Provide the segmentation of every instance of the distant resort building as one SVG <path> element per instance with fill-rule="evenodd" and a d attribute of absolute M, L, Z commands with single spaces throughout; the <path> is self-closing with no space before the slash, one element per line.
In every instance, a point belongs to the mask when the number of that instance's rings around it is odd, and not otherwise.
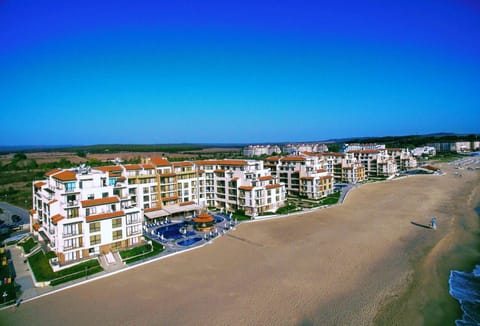
<path fill-rule="evenodd" d="M 333 174 L 329 173 L 325 168 L 323 162 L 319 156 L 311 155 L 294 155 L 292 156 L 279 157 L 275 156 L 267 158 L 265 166 L 270 168 L 272 176 L 278 177 L 281 183 L 285 184 L 286 189 L 288 194 L 301 196 L 313 199 L 318 199 L 326 196 L 332 193 L 334 188 L 334 179 Z"/>
<path fill-rule="evenodd" d="M 418 147 L 413 149 L 412 151 L 412 155 L 416 157 L 420 157 L 425 155 L 428 156 L 434 156 L 436 155 L 436 151 L 435 147 L 429 146 L 425 146 L 421 147 Z"/>
<path fill-rule="evenodd" d="M 243 155 L 248 157 L 252 157 L 264 155 L 280 154 L 281 150 L 279 146 L 275 145 L 249 145 L 243 149 Z"/>
<path fill-rule="evenodd" d="M 287 144 L 282 147 L 282 153 L 288 155 L 299 154 L 297 153 L 304 152 L 308 152 L 317 153 L 328 152 L 328 146 L 322 143 L 307 143 L 301 144 L 293 143 L 291 144 Z"/>
<path fill-rule="evenodd" d="M 353 143 L 347 144 L 348 143 L 344 144 L 342 148 L 342 152 L 348 153 L 349 152 L 355 151 L 370 150 L 381 150 L 386 148 L 384 144 L 368 143 Z"/>
<path fill-rule="evenodd" d="M 472 151 L 476 151 L 480 150 L 480 141 L 457 141 L 455 142 L 447 142 L 431 143 L 427 144 L 427 146 L 435 148 L 436 152 L 452 152 L 463 153 Z"/>
<path fill-rule="evenodd" d="M 92 168 L 84 166 L 72 169 L 57 169 L 47 172 L 44 180 L 32 182 L 33 208 L 30 212 L 31 232 L 57 254 L 60 265 L 66 264 L 137 245 L 142 242 L 142 225 L 148 223 L 174 217 L 192 217 L 198 215 L 203 208 L 217 208 L 227 211 L 244 211 L 246 215 L 254 217 L 265 212 L 274 212 L 284 205 L 286 193 L 285 185 L 269 172 L 262 161 L 246 160 L 207 160 L 191 162 L 170 162 L 163 158 L 145 159 L 143 164 L 115 165 Z"/>
<path fill-rule="evenodd" d="M 337 153 L 330 152 L 326 153 L 315 154 L 324 160 L 324 165 L 328 173 L 332 174 L 334 176 L 335 182 L 340 183 L 358 183 L 366 180 L 365 168 L 352 153 Z"/>

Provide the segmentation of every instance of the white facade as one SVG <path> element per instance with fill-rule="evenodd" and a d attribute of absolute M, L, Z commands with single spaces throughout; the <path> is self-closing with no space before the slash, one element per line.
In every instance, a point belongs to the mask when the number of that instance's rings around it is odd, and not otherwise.
<path fill-rule="evenodd" d="M 61 264 L 82 259 L 98 254 L 137 244 L 141 239 L 142 218 L 140 209 L 133 206 L 129 198 L 114 195 L 118 178 L 104 171 L 82 167 L 77 169 L 61 170 L 52 170 L 46 174 L 47 179 L 33 183 L 33 208 L 31 212 L 31 231 L 47 244 L 52 251 L 56 252 Z"/>

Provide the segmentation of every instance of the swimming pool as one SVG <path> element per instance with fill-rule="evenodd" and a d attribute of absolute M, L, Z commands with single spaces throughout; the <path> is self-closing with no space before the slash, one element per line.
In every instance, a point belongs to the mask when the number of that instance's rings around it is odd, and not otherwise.
<path fill-rule="evenodd" d="M 188 238 L 184 240 L 178 241 L 177 244 L 181 246 L 189 246 L 197 242 L 202 240 L 202 238 L 200 237 L 195 237 L 193 238 Z"/>
<path fill-rule="evenodd" d="M 179 239 L 183 237 L 184 236 L 180 233 L 180 229 L 186 224 L 184 222 L 180 222 L 172 225 L 162 226 L 156 229 L 155 233 L 159 235 L 163 234 L 164 238 L 169 239 Z"/>

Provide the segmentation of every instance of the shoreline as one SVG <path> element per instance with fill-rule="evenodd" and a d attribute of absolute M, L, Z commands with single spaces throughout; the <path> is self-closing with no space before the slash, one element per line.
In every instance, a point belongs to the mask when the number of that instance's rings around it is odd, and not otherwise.
<path fill-rule="evenodd" d="M 480 185 L 476 184 L 474 179 L 464 186 L 462 192 L 468 199 L 465 208 L 457 207 L 462 203 L 455 203 L 453 207 L 449 209 L 449 213 L 458 214 L 449 223 L 448 227 L 438 239 L 425 244 L 425 252 L 417 257 L 412 256 L 411 261 L 412 271 L 410 279 L 401 287 L 394 297 L 386 298 L 377 313 L 374 320 L 374 325 L 386 325 L 388 321 L 395 320 L 397 325 L 436 325 L 443 324 L 454 325 L 456 320 L 461 319 L 463 314 L 459 302 L 450 295 L 448 282 L 451 270 L 471 271 L 476 265 L 480 264 L 479 250 L 480 246 L 480 238 L 478 234 L 480 227 L 480 217 L 476 210 L 480 205 Z"/>
<path fill-rule="evenodd" d="M 478 173 L 460 181 L 449 174 L 445 176 L 420 176 L 364 185 L 351 190 L 345 203 L 326 209 L 321 209 L 283 218 L 269 219 L 269 223 L 242 223 L 232 234 L 219 238 L 211 245 L 144 266 L 140 266 L 116 275 L 25 303 L 15 314 L 0 310 L 0 318 L 21 325 L 33 322 L 83 324 L 92 318 L 98 323 L 150 324 L 160 321 L 170 324 L 275 324 L 280 325 L 305 324 L 351 324 L 370 325 L 382 313 L 388 312 L 388 304 L 399 305 L 398 298 L 405 298 L 405 286 L 415 283 L 417 278 L 426 274 L 417 273 L 415 262 L 420 266 L 431 250 L 427 246 L 439 243 L 456 223 L 447 212 L 449 201 L 461 199 L 462 193 L 478 180 Z M 439 229 L 435 231 L 411 225 L 412 219 L 425 225 L 432 215 L 438 216 Z M 188 307 L 188 313 L 181 313 L 179 307 Z M 406 320 L 399 318 L 397 324 L 403 325 Z M 67 312 L 71 312 L 74 305 L 76 318 Z M 445 286 L 448 295 L 448 282 Z"/>

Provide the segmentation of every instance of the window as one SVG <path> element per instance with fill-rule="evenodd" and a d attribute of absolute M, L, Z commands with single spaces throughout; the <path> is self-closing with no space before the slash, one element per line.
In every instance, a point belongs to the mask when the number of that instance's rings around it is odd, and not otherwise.
<path fill-rule="evenodd" d="M 121 241 L 117 242 L 111 244 L 111 247 L 113 250 L 117 250 L 121 248 Z"/>
<path fill-rule="evenodd" d="M 100 222 L 94 222 L 89 224 L 89 229 L 90 233 L 97 232 L 101 231 L 100 230 Z"/>
<path fill-rule="evenodd" d="M 66 188 L 66 191 L 73 191 L 75 188 L 75 182 L 69 182 L 65 184 Z"/>
<path fill-rule="evenodd" d="M 64 225 L 63 232 L 64 236 L 76 234 L 78 234 L 78 225 L 76 224 L 66 224 L 68 225 Z"/>
<path fill-rule="evenodd" d="M 95 235 L 90 236 L 90 245 L 96 245 L 101 243 L 101 235 L 99 234 Z"/>
<path fill-rule="evenodd" d="M 88 216 L 92 215 L 96 213 L 96 208 L 94 207 L 90 207 L 92 208 L 86 208 L 86 216 Z"/>
<path fill-rule="evenodd" d="M 126 222 L 127 224 L 138 223 L 140 222 L 139 215 L 138 213 L 134 213 L 132 214 L 127 214 L 126 217 Z"/>
<path fill-rule="evenodd" d="M 118 231 L 113 231 L 112 234 L 112 238 L 113 240 L 117 240 L 122 238 L 122 230 L 116 230 Z"/>
<path fill-rule="evenodd" d="M 103 194 L 102 192 L 102 198 L 107 198 L 108 196 L 108 192 L 104 192 Z"/>
<path fill-rule="evenodd" d="M 89 194 L 87 198 L 89 200 L 93 200 L 94 198 L 94 194 Z"/>
<path fill-rule="evenodd" d="M 122 218 L 114 218 L 116 219 L 112 219 L 112 228 L 117 228 L 122 226 Z"/>

